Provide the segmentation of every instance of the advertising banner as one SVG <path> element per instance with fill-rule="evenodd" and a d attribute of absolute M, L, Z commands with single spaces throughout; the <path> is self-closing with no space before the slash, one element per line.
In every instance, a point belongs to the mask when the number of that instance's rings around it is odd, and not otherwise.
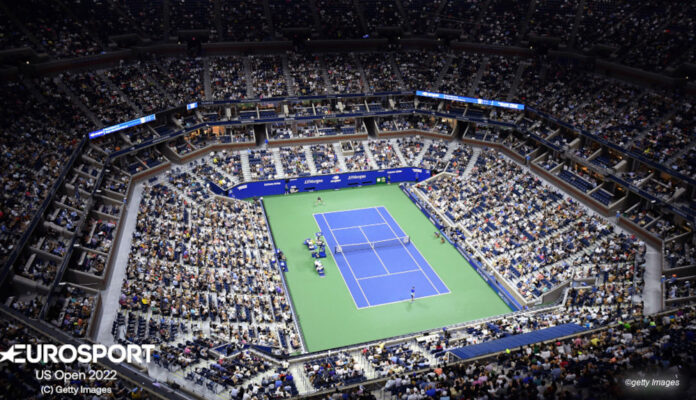
<path fill-rule="evenodd" d="M 409 181 L 421 181 L 430 177 L 430 171 L 425 169 L 408 167 L 391 169 L 343 173 L 276 180 L 244 183 L 235 186 L 228 190 L 228 196 L 241 199 L 271 195 L 299 192 L 309 192 L 319 190 L 332 190 L 351 187 L 357 187 L 376 184 L 378 180 L 387 183 L 395 183 Z"/>

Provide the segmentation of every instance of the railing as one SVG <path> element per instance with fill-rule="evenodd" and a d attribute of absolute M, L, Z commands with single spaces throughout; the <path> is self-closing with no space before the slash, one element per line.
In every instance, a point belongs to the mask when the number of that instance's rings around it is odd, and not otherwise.
<path fill-rule="evenodd" d="M 332 119 L 397 115 L 411 112 L 417 114 L 441 117 L 517 130 L 528 135 L 539 143 L 557 151 L 564 151 L 560 147 L 517 124 L 468 116 L 463 114 L 419 109 L 397 109 L 372 112 L 350 112 L 330 115 Z M 290 117 L 278 117 L 205 122 L 189 127 L 175 131 L 167 135 L 151 139 L 142 143 L 110 154 L 110 159 L 147 147 L 168 141 L 195 130 L 212 126 L 227 126 L 281 122 L 289 123 L 298 119 L 309 120 L 318 120 L 327 119 L 326 115 Z M 632 157 L 649 166 L 676 177 L 692 185 L 696 185 L 696 180 L 654 162 L 633 151 L 627 150 L 592 133 L 588 132 L 527 105 L 526 109 L 533 114 L 594 140 L 623 154 Z M 284 101 L 296 101 L 321 100 L 364 97 L 369 95 L 380 96 L 407 96 L 414 95 L 415 91 L 395 91 L 370 94 L 361 93 L 357 94 L 345 94 L 292 97 L 278 97 L 263 99 L 225 100 L 199 101 L 200 106 L 251 103 L 276 103 Z M 626 184 L 623 180 L 611 173 L 611 169 L 600 169 L 608 178 L 637 192 L 642 196 L 659 202 L 676 214 L 696 223 L 696 216 L 690 214 L 685 210 L 667 203 L 634 186 Z M 165 113 L 180 109 L 183 105 L 165 111 Z"/>
<path fill-rule="evenodd" d="M 6 279 L 11 266 L 16 260 L 20 251 L 25 245 L 31 234 L 41 220 L 46 209 L 55 196 L 56 192 L 64 182 L 67 175 L 72 168 L 76 160 L 81 153 L 88 139 L 83 138 L 64 168 L 63 172 L 55 182 L 51 190 L 32 220 L 30 227 L 25 232 L 14 251 L 11 255 L 2 272 L 2 280 Z M 149 141 L 119 152 L 116 152 L 109 155 L 109 159 L 149 146 L 155 145 L 166 141 L 172 138 L 190 131 L 215 124 L 222 125 L 240 125 L 246 123 L 242 121 L 229 121 L 219 122 L 213 123 L 202 123 L 173 133 L 165 137 L 154 138 Z M 450 113 L 422 110 L 412 110 L 412 112 L 427 115 L 433 115 L 446 118 L 454 118 L 458 120 L 466 120 L 474 122 L 480 122 L 485 121 L 474 118 L 467 118 L 462 115 L 457 115 Z M 647 197 L 651 195 L 613 175 L 609 179 L 614 179 L 619 183 L 632 189 Z M 295 324 L 301 339 L 303 350 L 306 351 L 306 347 L 302 333 L 297 323 L 297 318 L 292 300 L 290 302 Z M 390 339 L 390 341 L 406 340 L 422 334 L 427 331 L 404 335 Z M 515 124 L 492 121 L 485 122 L 504 127 L 509 127 L 518 128 Z M 478 320 L 462 324 L 450 326 L 450 329 L 455 329 L 477 323 L 483 320 Z M 97 184 L 91 194 L 93 197 L 95 190 L 99 187 L 104 175 L 105 167 L 100 174 Z M 70 257 L 66 256 L 60 269 L 60 277 L 64 272 Z M 346 347 L 342 349 L 358 348 L 380 341 L 376 341 Z M 324 98 L 358 97 L 361 95 L 338 95 L 336 96 L 324 96 Z M 395 110 L 390 112 L 379 112 L 385 115 L 390 113 L 395 114 L 404 114 L 403 110 Z M 615 148 L 616 146 L 599 138 L 591 137 L 594 139 L 602 142 L 610 147 Z M 337 114 L 330 116 L 333 118 L 341 118 L 347 115 L 355 115 L 353 114 Z M 365 116 L 376 115 L 376 113 L 357 113 L 361 116 Z M 286 293 L 288 293 L 287 285 L 283 275 L 281 274 Z M 309 353 L 301 357 L 313 357 L 319 353 Z M 263 123 L 264 119 L 257 119 L 252 123 Z M 316 116 L 315 120 L 325 118 L 325 116 Z M 409 93 L 402 92 L 395 95 L 408 95 Z M 228 103 L 241 102 L 250 102 L 248 101 L 231 101 Z M 543 117 L 543 115 L 531 109 L 529 109 Z M 53 286 L 60 280 L 58 276 Z M 265 103 L 273 99 L 264 99 Z M 499 318 L 502 316 L 490 317 L 493 318 Z M 332 350 L 333 351 L 341 350 L 341 348 Z M 296 98 L 283 98 L 287 100 Z M 209 104 L 206 102 L 201 102 L 203 104 Z"/>
<path fill-rule="evenodd" d="M 531 107 L 527 107 L 528 111 L 567 129 L 571 130 L 581 135 L 589 138 L 603 145 L 611 148 L 627 156 L 634 158 L 651 167 L 678 178 L 692 185 L 696 185 L 696 180 L 677 171 L 668 168 L 644 157 L 638 153 L 626 149 L 612 142 L 606 140 L 598 136 L 597 134 L 586 131 Z"/>
<path fill-rule="evenodd" d="M 100 187 L 105 175 L 108 164 L 108 160 L 107 163 L 103 165 L 92 189 L 86 204 L 85 211 L 85 217 L 75 229 L 76 234 L 71 238 L 66 252 L 60 266 L 52 283 L 47 298 L 40 314 L 40 318 L 44 318 L 56 290 L 63 277 L 72 257 L 72 253 L 76 247 L 79 234 L 88 220 L 89 213 L 91 209 L 95 193 Z M 77 187 L 74 187 L 76 191 L 81 190 Z M 98 309 L 100 307 L 94 307 Z"/>
<path fill-rule="evenodd" d="M 86 136 L 80 142 L 65 165 L 61 173 L 52 186 L 48 194 L 34 215 L 28 227 L 17 242 L 13 251 L 0 272 L 0 285 L 4 284 L 14 263 L 23 249 L 26 245 L 36 227 L 42 219 L 46 210 L 53 200 L 59 188 L 60 188 L 81 152 L 87 142 Z"/>

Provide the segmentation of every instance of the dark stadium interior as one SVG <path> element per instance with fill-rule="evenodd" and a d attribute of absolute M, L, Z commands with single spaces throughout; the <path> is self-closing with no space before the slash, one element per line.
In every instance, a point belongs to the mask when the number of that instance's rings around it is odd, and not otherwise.
<path fill-rule="evenodd" d="M 696 398 L 696 234 L 696 1 L 562 0 L 52 0 L 0 1 L 0 185 L 0 353 L 19 343 L 156 344 L 150 364 L 99 365 L 117 371 L 117 381 L 77 381 L 78 386 L 109 387 L 113 393 L 103 398 L 264 399 L 290 398 L 357 399 Z M 327 350 L 311 351 L 302 330 L 309 327 L 295 303 L 260 196 L 292 193 L 299 179 L 322 176 L 338 181 L 349 173 L 379 174 L 400 169 L 428 171 L 428 175 L 392 182 L 428 217 L 443 242 L 462 253 L 462 268 L 473 268 L 510 307 L 509 313 Z M 0 361 L 1 398 L 64 398 L 40 394 L 34 365 Z M 639 379 L 678 379 L 678 387 L 643 389 L 633 383 Z M 52 369 L 84 371 L 95 365 L 55 364 Z M 277 182 L 279 192 L 253 192 L 265 182 Z"/>

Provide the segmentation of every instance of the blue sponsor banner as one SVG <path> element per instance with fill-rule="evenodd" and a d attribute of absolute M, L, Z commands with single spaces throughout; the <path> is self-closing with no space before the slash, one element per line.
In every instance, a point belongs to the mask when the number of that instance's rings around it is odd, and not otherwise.
<path fill-rule="evenodd" d="M 525 106 L 521 104 L 501 101 L 460 96 L 455 95 L 422 91 L 416 91 L 416 95 L 419 96 L 448 100 L 462 102 L 490 106 L 519 110 L 524 110 Z"/>
<path fill-rule="evenodd" d="M 281 178 L 281 180 L 250 182 L 238 185 L 228 191 L 228 196 L 243 199 L 254 197 L 260 197 L 270 195 L 277 195 L 285 193 L 285 180 Z"/>
<path fill-rule="evenodd" d="M 240 199 L 282 194 L 288 192 L 306 192 L 318 190 L 330 190 L 376 184 L 379 178 L 383 178 L 386 183 L 395 183 L 407 181 L 421 181 L 430 177 L 430 171 L 425 169 L 408 167 L 384 170 L 354 172 L 295 178 L 267 181 L 251 182 L 238 185 L 228 190 L 228 196 Z"/>
<path fill-rule="evenodd" d="M 408 181 L 418 181 L 429 178 L 430 174 L 428 170 L 417 168 L 402 168 L 395 169 L 372 171 L 366 171 L 347 173 L 290 179 L 289 184 L 290 189 L 304 192 L 318 190 L 327 190 L 375 184 L 378 178 L 385 178 L 385 182 L 394 183 Z"/>
<path fill-rule="evenodd" d="M 154 121 L 157 119 L 155 113 L 150 115 L 146 116 L 132 120 L 108 127 L 95 131 L 89 133 L 89 139 L 93 139 L 102 136 L 132 127 Z"/>

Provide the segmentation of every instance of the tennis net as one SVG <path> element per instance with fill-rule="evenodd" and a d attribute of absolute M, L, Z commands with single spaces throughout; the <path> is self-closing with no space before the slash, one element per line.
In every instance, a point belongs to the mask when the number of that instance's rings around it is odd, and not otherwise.
<path fill-rule="evenodd" d="M 335 254 L 351 252 L 369 250 L 384 247 L 397 246 L 410 243 L 410 236 L 404 236 L 395 238 L 377 241 L 360 243 L 340 245 L 335 247 Z"/>

